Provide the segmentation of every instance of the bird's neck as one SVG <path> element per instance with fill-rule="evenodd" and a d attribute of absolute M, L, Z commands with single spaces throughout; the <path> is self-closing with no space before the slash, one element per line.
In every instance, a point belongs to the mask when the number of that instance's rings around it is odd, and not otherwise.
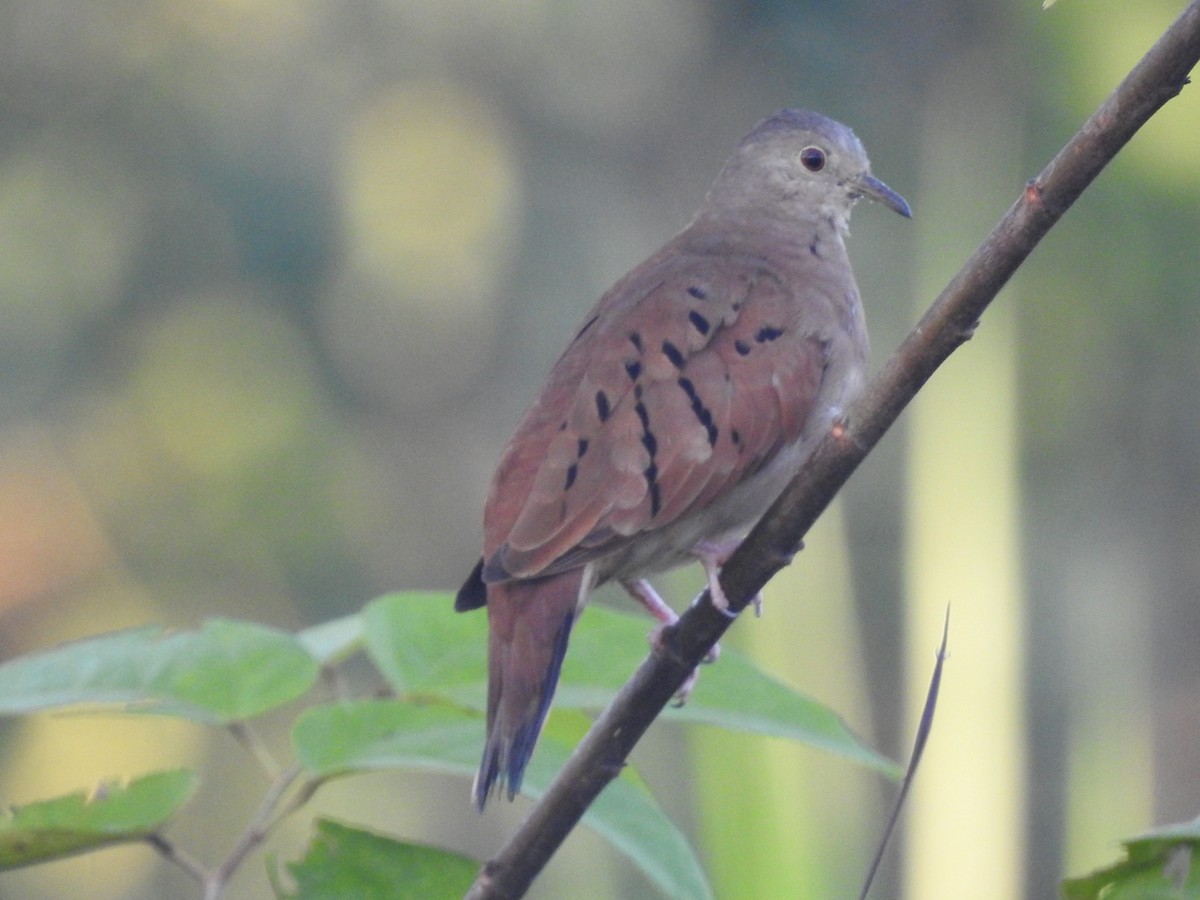
<path fill-rule="evenodd" d="M 698 249 L 719 247 L 756 256 L 770 255 L 766 262 L 787 263 L 817 255 L 823 258 L 845 257 L 846 216 L 837 212 L 811 208 L 805 215 L 781 204 L 767 207 L 747 208 L 702 209 L 681 236 Z"/>

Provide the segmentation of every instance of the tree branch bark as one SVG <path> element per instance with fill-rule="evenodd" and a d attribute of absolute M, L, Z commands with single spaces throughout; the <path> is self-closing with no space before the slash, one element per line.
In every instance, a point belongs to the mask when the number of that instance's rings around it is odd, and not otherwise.
<path fill-rule="evenodd" d="M 733 611 L 739 611 L 778 570 L 787 565 L 817 517 L 932 374 L 970 336 L 985 309 L 1042 238 L 1135 133 L 1188 83 L 1188 74 L 1200 59 L 1200 0 L 1193 0 L 1139 63 L 1038 176 L 1032 180 L 936 300 L 847 414 L 844 424 L 823 439 L 806 465 L 723 568 L 721 582 Z M 699 602 L 662 634 L 662 651 L 651 653 L 598 719 L 521 827 L 495 858 L 485 864 L 467 896 L 471 900 L 520 898 L 595 798 L 619 772 L 633 746 L 732 622 L 707 602 Z"/>

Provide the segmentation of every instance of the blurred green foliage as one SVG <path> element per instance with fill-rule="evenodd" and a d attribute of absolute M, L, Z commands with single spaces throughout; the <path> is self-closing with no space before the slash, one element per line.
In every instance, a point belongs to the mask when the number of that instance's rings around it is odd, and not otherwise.
<path fill-rule="evenodd" d="M 145 627 L 98 635 L 0 663 L 0 715 L 9 716 L 72 708 L 175 717 L 228 730 L 246 761 L 258 763 L 267 782 L 258 811 L 244 824 L 225 816 L 220 825 L 237 840 L 221 863 L 208 866 L 171 836 L 166 827 L 198 787 L 196 772 L 180 769 L 137 777 L 124 784 L 103 781 L 89 792 L 36 800 L 0 817 L 0 871 L 44 864 L 118 843 L 148 841 L 200 883 L 205 896 L 229 897 L 230 879 L 262 874 L 260 845 L 289 819 L 306 828 L 313 796 L 331 780 L 377 771 L 437 772 L 461 776 L 462 796 L 478 762 L 487 678 L 482 652 L 486 627 L 482 618 L 455 615 L 450 593 L 392 594 L 370 602 L 361 612 L 293 634 L 234 619 L 207 620 L 198 630 L 174 631 Z M 737 653 L 726 653 L 726 663 L 707 678 L 691 704 L 668 717 L 804 742 L 882 771 L 893 772 L 896 766 L 866 748 L 830 710 L 774 681 Z M 327 824 L 317 818 L 317 838 L 302 862 L 288 865 L 301 896 L 359 896 L 316 891 L 314 880 L 377 882 L 371 896 L 452 896 L 445 886 L 433 891 L 429 879 L 471 882 L 477 865 L 466 859 Z M 669 897 L 709 898 L 712 893 L 696 853 L 631 766 L 585 811 L 583 822 Z M 564 764 L 573 745 L 560 737 L 587 722 L 582 712 L 602 709 L 644 656 L 619 652 L 639 644 L 644 623 L 628 615 L 597 609 L 576 630 L 578 657 L 564 679 L 554 719 L 529 767 L 521 793 L 539 798 Z M 303 697 L 306 705 L 288 729 L 291 744 L 285 762 L 276 758 L 262 732 L 263 717 L 292 706 Z M 386 699 L 348 694 L 342 667 L 359 654 L 379 677 L 363 691 L 391 690 Z M 213 801 L 227 807 L 229 784 L 215 777 L 202 785 Z M 279 895 L 287 893 L 270 858 L 265 870 Z M 313 690 L 321 681 L 341 686 L 334 698 Z M 390 890 L 380 868 L 403 876 Z"/>
<path fill-rule="evenodd" d="M 302 0 L 133 1 L 20 0 L 0 6 L 0 655 L 5 659 L 60 640 L 154 621 L 178 626 L 229 614 L 291 629 L 334 618 L 388 588 L 454 587 L 474 562 L 486 482 L 504 440 L 577 320 L 604 288 L 684 224 L 733 142 L 760 117 L 783 105 L 817 108 L 855 126 L 878 172 L 914 204 L 917 230 L 900 230 L 863 211 L 850 244 L 880 360 L 910 325 L 936 275 L 993 220 L 1182 7 L 1182 0 L 1118 4 L 926 0 L 909 4 L 392 0 L 338 6 Z M 974 535 L 972 511 L 1015 510 L 1015 533 L 1004 571 L 1017 573 L 1004 630 L 1022 641 L 1016 680 L 1000 698 L 967 697 L 980 719 L 941 718 L 931 746 L 979 734 L 993 698 L 1016 715 L 1013 793 L 1021 811 L 990 861 L 1044 897 L 1062 875 L 1106 863 L 1117 838 L 1200 811 L 1197 763 L 1200 503 L 1200 101 L 1191 87 L 1143 131 L 1049 238 L 1003 296 L 1008 324 L 982 328 L 949 369 L 994 352 L 1013 380 L 1011 395 L 981 382 L 957 395 L 963 430 L 1003 417 L 1014 475 L 999 485 L 980 478 L 948 497 Z M 741 622 L 730 640 L 750 646 L 780 679 L 829 699 L 884 751 L 901 756 L 914 719 L 903 672 L 926 671 L 936 636 L 917 627 L 905 443 L 889 438 L 845 491 L 845 525 L 814 535 L 794 577 L 767 592 L 769 623 Z M 671 816 L 692 834 L 710 836 L 719 896 L 852 894 L 881 813 L 885 781 L 762 740 L 709 744 L 664 725 L 638 751 Z M 78 744 L 44 721 L 0 730 L 0 801 L 21 802 L 142 765 L 142 749 L 101 719 Z M 431 777 L 339 797 L 382 827 L 485 856 L 512 822 L 445 804 L 446 783 Z M 109 864 L 5 876 L 4 896 L 175 896 L 149 858 L 111 850 Z M 585 837 L 571 843 L 537 889 L 548 898 L 582 877 L 610 896 L 637 896 L 647 887 Z M 986 807 L 972 830 L 950 819 L 889 860 L 877 897 L 898 896 L 914 854 L 961 859 L 954 840 L 989 833 Z M 994 650 L 962 583 L 946 679 Z M 221 767 L 224 748 L 167 730 L 148 740 L 163 765 Z M 756 821 L 777 823 L 772 848 L 723 852 Z M 782 863 L 792 832 L 813 849 L 800 866 Z M 665 584 L 681 603 L 698 584 L 689 572 Z M 423 813 L 407 818 L 387 798 L 399 790 Z M 789 878 L 754 894 L 762 872 Z M 194 842 L 222 847 L 220 825 Z"/>

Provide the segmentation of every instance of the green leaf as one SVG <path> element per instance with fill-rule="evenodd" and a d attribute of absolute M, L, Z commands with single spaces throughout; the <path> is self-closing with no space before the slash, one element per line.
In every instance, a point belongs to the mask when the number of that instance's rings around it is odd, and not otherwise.
<path fill-rule="evenodd" d="M 902 769 L 863 744 L 835 712 L 763 672 L 747 656 L 725 647 L 714 664 L 702 666 L 695 689 L 682 707 L 668 707 L 662 719 L 707 724 L 740 731 L 803 741 L 897 777 Z M 567 707 L 603 709 L 648 653 L 646 620 L 600 607 L 588 610 L 572 637 L 555 703 Z"/>
<path fill-rule="evenodd" d="M 363 643 L 363 620 L 361 614 L 356 613 L 313 626 L 297 633 L 296 637 L 299 642 L 320 664 L 325 666 L 334 665 L 343 661 L 361 648 Z"/>
<path fill-rule="evenodd" d="M 667 708 L 662 719 L 714 725 L 733 730 L 792 739 L 818 747 L 879 771 L 893 778 L 900 778 L 904 768 L 866 746 L 836 712 L 765 673 L 746 656 L 733 650 L 723 648 L 718 662 L 702 669 L 697 686 L 684 706 Z"/>
<path fill-rule="evenodd" d="M 366 771 L 395 768 L 421 769 L 467 775 L 472 774 L 483 739 L 483 726 L 479 716 L 442 704 L 419 705 L 395 700 L 373 700 L 319 705 L 306 710 L 297 720 L 292 731 L 292 740 L 299 762 L 310 773 L 319 777 L 331 777 Z"/>
<path fill-rule="evenodd" d="M 1065 900 L 1162 900 L 1200 900 L 1200 866 L 1196 865 L 1200 841 L 1200 819 L 1190 822 L 1157 829 L 1124 842 L 1127 858 L 1088 875 L 1064 881 L 1062 887 Z"/>
<path fill-rule="evenodd" d="M 329 777 L 367 770 L 402 768 L 456 773 L 468 777 L 474 775 L 483 741 L 483 724 L 479 717 L 448 705 L 432 703 L 420 705 L 388 700 L 325 705 L 306 710 L 293 728 L 293 743 L 299 760 L 313 775 Z M 609 785 L 582 820 L 624 854 L 671 897 L 711 897 L 702 868 L 687 841 L 647 791 L 632 779 L 622 776 Z M 571 749 L 548 734 L 543 736 L 526 771 L 522 793 L 539 798 L 567 759 Z M 464 783 L 463 803 L 469 799 Z"/>
<path fill-rule="evenodd" d="M 160 828 L 191 795 L 197 783 L 196 774 L 187 770 L 170 770 L 143 776 L 125 784 L 104 783 L 92 790 L 12 808 L 0 817 L 0 869 L 10 869 L 64 857 L 107 845 L 143 839 Z"/>
<path fill-rule="evenodd" d="M 486 616 L 453 613 L 451 596 L 444 594 L 392 594 L 372 602 L 363 614 L 367 651 L 393 687 L 402 695 L 443 697 L 473 709 L 483 709 L 486 695 Z M 703 667 L 696 688 L 684 707 L 665 710 L 664 719 L 707 724 L 753 733 L 794 739 L 814 745 L 898 778 L 901 768 L 864 745 L 834 711 L 767 675 L 742 654 L 724 648 L 717 663 Z M 647 635 L 652 625 L 646 618 L 591 606 L 574 629 L 554 702 L 556 708 L 595 711 L 606 706 L 648 653 Z"/>
<path fill-rule="evenodd" d="M 136 711 L 169 714 L 217 725 L 253 717 L 299 697 L 309 690 L 319 674 L 318 664 L 293 635 L 263 626 L 218 618 L 205 623 L 199 631 L 174 632 L 159 626 L 138 628 L 69 643 L 47 651 L 11 660 L 0 666 L 0 715 L 14 715 L 74 704 L 132 704 Z"/>
<path fill-rule="evenodd" d="M 481 709 L 486 686 L 486 615 L 455 614 L 451 595 L 440 593 L 412 592 L 386 595 L 370 603 L 362 613 L 364 638 L 367 653 L 396 692 L 402 695 L 426 694 L 457 699 L 473 708 Z"/>
<path fill-rule="evenodd" d="M 403 842 L 364 830 L 320 818 L 316 823 L 316 831 L 302 860 L 287 866 L 298 887 L 294 893 L 277 894 L 292 900 L 429 900 L 461 897 L 474 881 L 479 866 L 477 862 L 447 851 Z"/>

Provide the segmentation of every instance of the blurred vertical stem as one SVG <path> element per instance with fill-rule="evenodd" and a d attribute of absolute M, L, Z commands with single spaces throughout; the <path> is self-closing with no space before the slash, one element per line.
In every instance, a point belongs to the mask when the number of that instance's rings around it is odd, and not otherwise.
<path fill-rule="evenodd" d="M 878 775 L 814 749 L 783 740 L 749 739 L 736 733 L 704 728 L 692 737 L 704 848 L 716 896 L 821 898 L 851 895 L 862 874 L 863 858 L 873 833 L 863 831 L 864 823 L 877 821 L 880 810 L 869 805 L 877 796 Z M 728 640 L 746 651 L 772 673 L 844 714 L 852 726 L 868 721 L 863 649 L 855 609 L 842 506 L 835 502 L 810 533 L 806 549 L 766 587 L 763 619 L 747 618 Z"/>
<path fill-rule="evenodd" d="M 1113 525 L 1089 530 L 1090 546 L 1080 546 L 1070 564 L 1066 589 L 1061 598 L 1073 646 L 1060 657 L 1057 674 L 1069 687 L 1070 713 L 1065 724 L 1066 810 L 1060 825 L 1064 832 L 1061 872 L 1084 872 L 1110 862 L 1116 837 L 1144 830 L 1154 819 L 1156 773 L 1153 710 L 1157 701 L 1150 669 L 1155 651 L 1147 612 L 1138 601 L 1154 597 L 1154 577 L 1146 570 L 1148 553 L 1127 535 L 1113 535 Z"/>
<path fill-rule="evenodd" d="M 914 401 L 910 420 L 907 488 L 906 575 L 909 607 L 906 676 L 906 721 L 915 722 L 924 703 L 937 640 L 947 606 L 953 606 L 953 675 L 944 682 L 939 707 L 939 725 L 912 793 L 906 844 L 906 896 L 1006 900 L 1023 894 L 1026 717 L 1023 702 L 1022 630 L 1025 613 L 1020 581 L 1017 460 L 1020 436 L 1017 414 L 1017 354 L 1013 287 L 1006 301 L 992 308 L 972 341 Z M 930 87 L 926 118 L 921 124 L 923 171 L 917 260 L 918 298 L 931 295 L 954 274 L 955 262 L 967 255 L 1021 180 L 1021 97 L 1004 65 L 973 52 L 945 70 L 946 80 Z M 966 133 L 962 123 L 981 121 L 968 110 L 984 102 L 990 110 L 989 128 Z"/>

